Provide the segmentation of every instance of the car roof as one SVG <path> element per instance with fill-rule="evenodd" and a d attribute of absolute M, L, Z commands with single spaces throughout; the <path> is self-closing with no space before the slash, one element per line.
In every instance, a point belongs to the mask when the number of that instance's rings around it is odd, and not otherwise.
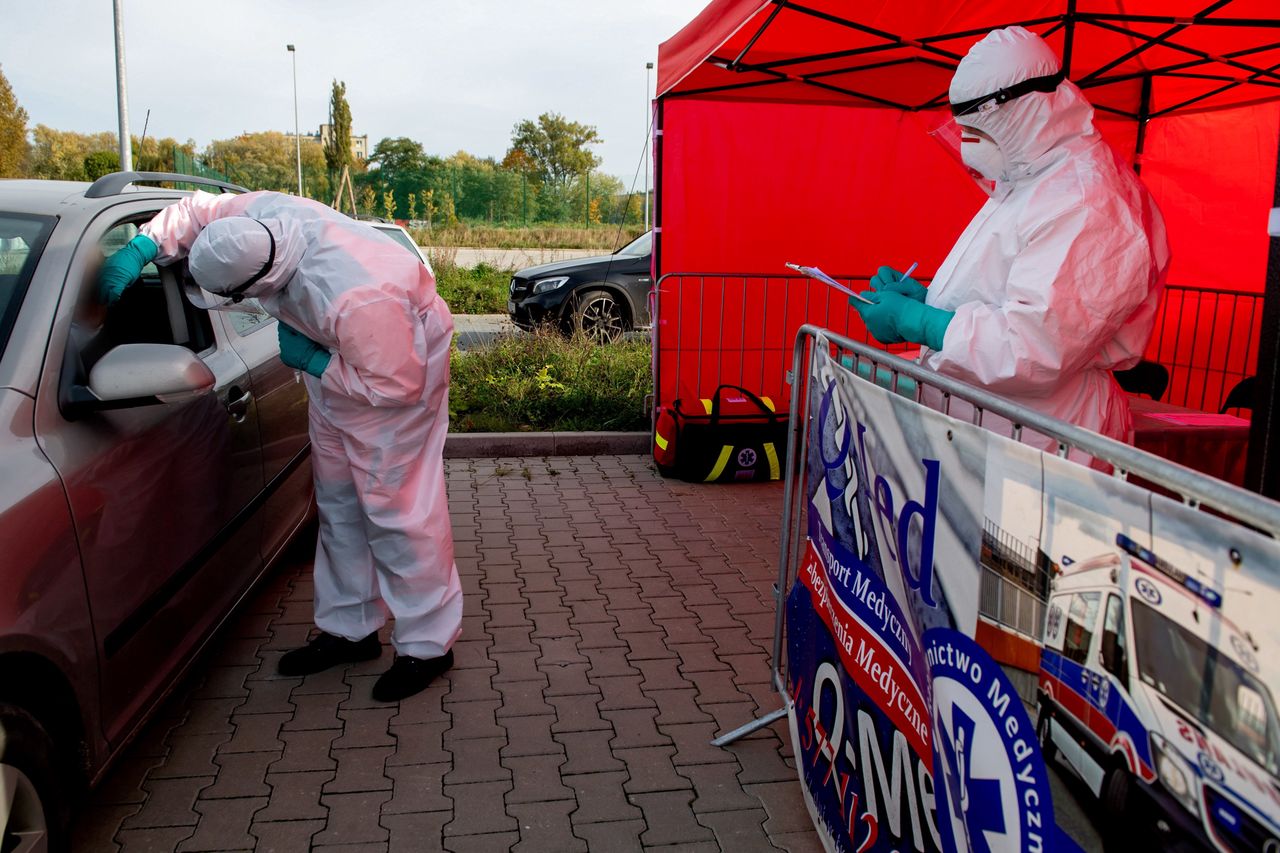
<path fill-rule="evenodd" d="M 41 215 L 57 215 L 65 211 L 67 206 L 99 207 L 119 198 L 121 196 L 111 196 L 98 199 L 85 199 L 85 193 L 92 184 L 85 182 L 20 179 L 0 179 L 0 211 Z M 131 196 L 143 195 L 177 199 L 191 194 L 187 191 L 169 190 L 153 187 L 131 187 L 123 191 Z"/>

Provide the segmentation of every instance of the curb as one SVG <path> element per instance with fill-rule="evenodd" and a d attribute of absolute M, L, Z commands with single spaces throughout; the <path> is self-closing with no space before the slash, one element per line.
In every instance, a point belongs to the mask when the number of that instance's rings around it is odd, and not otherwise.
<path fill-rule="evenodd" d="M 444 452 L 444 458 L 493 458 L 616 455 L 644 455 L 652 449 L 650 432 L 506 432 L 502 433 L 450 433 L 447 437 Z"/>

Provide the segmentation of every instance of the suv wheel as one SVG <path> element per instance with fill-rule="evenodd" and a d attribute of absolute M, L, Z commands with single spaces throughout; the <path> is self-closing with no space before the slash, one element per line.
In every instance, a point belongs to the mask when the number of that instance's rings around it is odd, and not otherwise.
<path fill-rule="evenodd" d="M 1042 702 L 1040 706 L 1037 721 L 1037 732 L 1041 748 L 1043 760 L 1047 766 L 1052 766 L 1058 750 L 1052 739 L 1051 726 L 1052 716 L 1047 704 Z"/>
<path fill-rule="evenodd" d="M 22 709 L 0 703 L 0 849 L 6 853 L 56 853 L 67 849 L 66 829 L 69 824 L 69 805 L 64 791 L 58 782 L 53 740 L 36 719 Z"/>
<path fill-rule="evenodd" d="M 597 343 L 610 343 L 620 338 L 626 330 L 625 310 L 612 293 L 602 290 L 591 290 L 580 294 L 577 298 L 573 316 L 574 326 L 576 330 Z"/>

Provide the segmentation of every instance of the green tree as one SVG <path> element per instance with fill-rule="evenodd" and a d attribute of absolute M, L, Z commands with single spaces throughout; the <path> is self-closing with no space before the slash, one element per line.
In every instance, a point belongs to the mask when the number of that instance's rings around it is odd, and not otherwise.
<path fill-rule="evenodd" d="M 26 124 L 29 115 L 19 104 L 7 79 L 0 69 L 0 178 L 9 178 L 22 176 L 27 166 L 30 147 L 28 142 Z"/>
<path fill-rule="evenodd" d="M 350 108 L 346 98 L 346 84 L 335 79 L 332 84 L 330 107 L 331 119 L 330 136 L 324 147 L 324 156 L 330 175 L 331 181 L 337 180 L 344 167 L 349 167 L 352 162 L 351 145 L 352 121 Z"/>
<path fill-rule="evenodd" d="M 374 215 L 376 212 L 376 192 L 372 186 L 366 185 L 363 189 L 361 195 L 361 207 L 363 212 L 367 215 Z"/>
<path fill-rule="evenodd" d="M 383 202 L 385 217 L 389 220 L 395 220 L 396 204 L 395 196 L 393 191 L 386 191 L 383 195 Z"/>
<path fill-rule="evenodd" d="M 103 176 L 120 170 L 119 153 L 116 151 L 93 151 L 83 159 L 83 167 L 86 181 L 94 181 Z"/>
<path fill-rule="evenodd" d="M 513 129 L 511 144 L 504 162 L 518 163 L 555 189 L 562 191 L 574 177 L 590 171 L 600 164 L 601 160 L 586 147 L 603 141 L 595 127 L 571 121 L 556 113 L 543 113 L 536 121 L 526 120 L 517 123 Z"/>
<path fill-rule="evenodd" d="M 417 219 L 417 197 L 415 193 L 410 192 L 407 197 L 407 206 L 408 218 L 411 222 Z"/>
<path fill-rule="evenodd" d="M 31 148 L 28 172 L 32 177 L 44 179 L 82 181 L 87 179 L 84 162 L 88 155 L 97 151 L 115 151 L 117 147 L 116 134 L 108 132 L 85 134 L 58 130 L 38 123 L 32 133 L 34 143 Z"/>
<path fill-rule="evenodd" d="M 420 143 L 404 137 L 385 138 L 378 142 L 368 160 L 369 164 L 377 167 L 378 176 L 383 185 L 395 183 L 398 178 L 407 174 L 424 170 L 428 164 L 428 159 Z"/>

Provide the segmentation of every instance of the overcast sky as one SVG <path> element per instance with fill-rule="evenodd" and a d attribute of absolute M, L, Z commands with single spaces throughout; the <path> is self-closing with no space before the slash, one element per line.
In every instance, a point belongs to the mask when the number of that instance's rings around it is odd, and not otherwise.
<path fill-rule="evenodd" d="M 369 134 L 371 146 L 385 136 L 406 136 L 421 142 L 429 153 L 450 154 L 459 149 L 502 158 L 514 123 L 550 110 L 597 127 L 605 141 L 594 150 L 603 157 L 603 169 L 630 183 L 638 164 L 645 133 L 645 61 L 656 61 L 658 44 L 676 32 L 705 5 L 704 0 L 352 0 L 124 0 L 131 133 L 140 135 L 148 108 L 151 112 L 148 136 L 194 138 L 201 150 L 210 140 L 258 130 L 293 129 L 292 78 L 287 42 L 297 45 L 300 125 L 307 132 L 326 120 L 330 79 L 346 80 L 356 133 Z M 34 124 L 85 132 L 117 129 L 111 0 L 0 0 L 0 65 Z"/>

